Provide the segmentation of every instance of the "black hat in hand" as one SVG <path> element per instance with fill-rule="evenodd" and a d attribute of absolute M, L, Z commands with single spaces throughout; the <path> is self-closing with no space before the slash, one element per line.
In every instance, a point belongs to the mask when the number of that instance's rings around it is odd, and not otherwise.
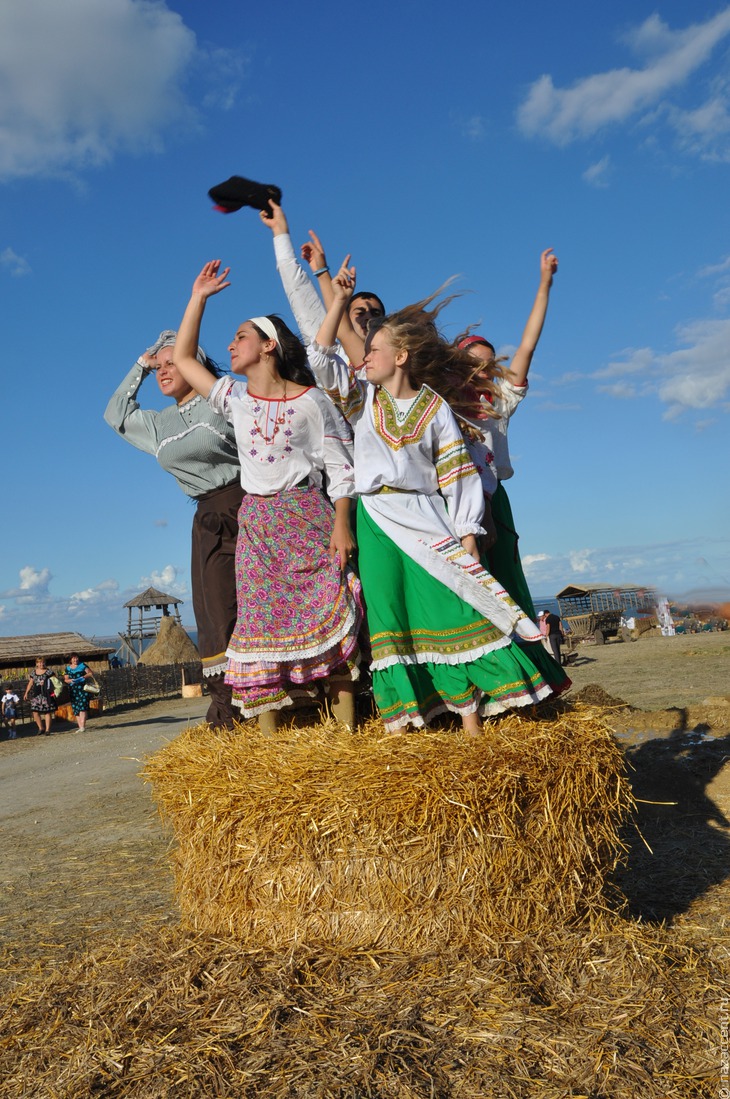
<path fill-rule="evenodd" d="M 276 185 L 263 184 L 235 175 L 224 182 L 215 186 L 209 190 L 208 194 L 215 204 L 215 208 L 224 213 L 229 213 L 237 211 L 243 207 L 248 206 L 258 210 L 270 212 L 269 201 L 273 200 L 277 205 L 281 203 L 282 192 Z"/>

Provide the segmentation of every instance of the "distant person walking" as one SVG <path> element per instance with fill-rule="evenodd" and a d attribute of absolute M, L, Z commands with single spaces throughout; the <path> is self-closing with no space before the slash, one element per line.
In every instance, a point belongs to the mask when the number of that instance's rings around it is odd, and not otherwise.
<path fill-rule="evenodd" d="M 43 657 L 37 657 L 34 670 L 30 675 L 24 695 L 24 700 L 30 699 L 31 711 L 39 732 L 52 736 L 51 723 L 56 711 L 56 699 L 50 672 Z"/>
<path fill-rule="evenodd" d="M 545 635 L 547 639 L 551 653 L 558 664 L 563 664 L 561 650 L 561 646 L 564 639 L 561 620 L 559 616 L 553 612 L 548 612 L 542 617 L 545 624 Z"/>
<path fill-rule="evenodd" d="M 17 709 L 20 700 L 17 694 L 15 694 L 10 685 L 8 685 L 0 701 L 0 706 L 2 713 L 2 722 L 7 725 L 9 732 L 9 739 L 16 739 L 17 735 L 16 728 Z"/>
<path fill-rule="evenodd" d="M 77 722 L 79 732 L 83 732 L 85 728 L 89 704 L 89 695 L 85 688 L 87 679 L 93 679 L 93 674 L 90 668 L 80 660 L 78 654 L 74 653 L 70 657 L 64 673 L 64 681 L 69 687 L 72 709 Z"/>

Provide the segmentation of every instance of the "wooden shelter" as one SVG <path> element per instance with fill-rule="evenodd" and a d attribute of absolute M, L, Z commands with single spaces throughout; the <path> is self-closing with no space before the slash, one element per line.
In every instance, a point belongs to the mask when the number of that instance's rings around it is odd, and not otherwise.
<path fill-rule="evenodd" d="M 108 656 L 114 651 L 113 647 L 99 645 L 75 632 L 4 637 L 0 637 L 0 676 L 8 682 L 26 678 L 35 663 L 36 657 L 43 657 L 51 668 L 59 667 L 67 662 L 70 654 L 77 653 L 80 659 L 88 665 L 95 674 L 108 669 Z"/>
<path fill-rule="evenodd" d="M 128 621 L 127 632 L 119 634 L 123 644 L 122 651 L 123 656 L 135 665 L 144 651 L 146 641 L 157 638 L 163 618 L 173 617 L 182 628 L 179 606 L 184 601 L 152 587 L 150 587 L 124 604 L 128 611 Z"/>
<path fill-rule="evenodd" d="M 626 585 L 587 584 L 583 585 L 569 585 L 556 594 L 562 620 L 568 631 L 568 638 L 571 643 L 591 639 L 597 644 L 603 644 L 607 638 L 618 636 L 622 618 L 653 609 L 657 601 L 657 591 L 649 586 Z"/>

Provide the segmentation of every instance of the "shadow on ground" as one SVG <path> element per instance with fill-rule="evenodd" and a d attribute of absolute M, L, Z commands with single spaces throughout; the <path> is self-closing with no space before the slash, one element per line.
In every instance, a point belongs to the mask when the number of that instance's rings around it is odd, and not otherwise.
<path fill-rule="evenodd" d="M 687 728 L 687 711 L 677 710 L 678 726 L 668 737 L 652 739 L 626 750 L 627 767 L 637 806 L 636 821 L 627 825 L 623 836 L 629 850 L 627 863 L 616 876 L 616 883 L 628 901 L 629 915 L 653 922 L 672 919 L 688 910 L 691 904 L 711 888 L 730 878 L 730 822 L 707 792 L 707 788 L 730 757 L 730 735 L 720 738 L 705 737 L 706 727 Z"/>

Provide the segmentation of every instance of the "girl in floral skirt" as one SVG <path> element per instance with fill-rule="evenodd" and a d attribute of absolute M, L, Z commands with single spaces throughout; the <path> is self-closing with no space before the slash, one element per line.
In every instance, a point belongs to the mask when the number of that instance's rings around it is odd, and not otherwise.
<path fill-rule="evenodd" d="M 359 659 L 357 637 L 362 617 L 361 587 L 348 562 L 354 549 L 349 517 L 354 481 L 350 429 L 329 399 L 316 388 L 303 345 L 277 316 L 256 317 L 241 323 L 229 347 L 232 374 L 215 382 L 195 358 L 206 300 L 231 285 L 218 260 L 206 263 L 196 281 L 178 333 L 173 358 L 181 376 L 233 425 L 239 454 L 244 495 L 239 514 L 239 535 L 236 552 L 238 617 L 227 653 L 226 681 L 233 687 L 233 700 L 245 717 L 257 716 L 264 731 L 275 730 L 277 711 L 292 704 L 293 695 L 311 690 L 317 681 L 328 679 L 333 712 L 348 726 L 354 725 L 354 687 Z"/>

